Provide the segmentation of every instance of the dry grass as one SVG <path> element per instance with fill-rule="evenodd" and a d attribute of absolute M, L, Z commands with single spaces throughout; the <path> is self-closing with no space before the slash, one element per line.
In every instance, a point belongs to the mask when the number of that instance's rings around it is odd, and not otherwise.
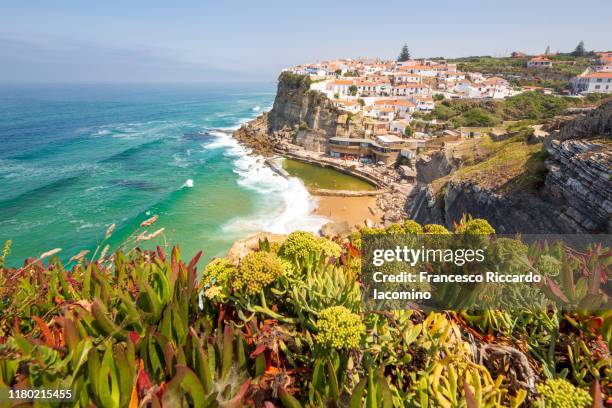
<path fill-rule="evenodd" d="M 432 185 L 435 192 L 440 192 L 450 180 L 461 181 L 470 181 L 499 193 L 512 191 L 518 188 L 523 188 L 538 184 L 542 180 L 545 169 L 543 163 L 544 157 L 541 153 L 541 144 L 528 144 L 523 137 L 519 136 L 503 141 L 495 142 L 490 137 L 486 136 L 480 139 L 467 140 L 456 148 L 455 154 L 462 159 L 464 164 L 459 170 L 447 176 L 434 181 Z"/>

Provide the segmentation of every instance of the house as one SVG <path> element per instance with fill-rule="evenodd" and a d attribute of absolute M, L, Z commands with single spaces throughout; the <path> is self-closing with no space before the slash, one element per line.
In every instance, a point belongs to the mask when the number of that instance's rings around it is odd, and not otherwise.
<path fill-rule="evenodd" d="M 502 78 L 498 77 L 490 77 L 478 85 L 484 85 L 483 93 L 483 97 L 490 98 L 505 98 L 511 95 L 511 90 L 508 81 Z"/>
<path fill-rule="evenodd" d="M 574 93 L 578 94 L 583 93 L 612 93 L 612 72 L 607 72 L 603 71 L 597 72 L 590 72 L 588 69 L 587 72 L 573 78 L 570 82 L 571 87 Z"/>
<path fill-rule="evenodd" d="M 406 127 L 410 126 L 410 121 L 405 119 L 398 119 L 400 120 L 395 120 L 390 123 L 390 132 L 400 134 L 404 134 Z"/>
<path fill-rule="evenodd" d="M 527 62 L 527 67 L 534 68 L 551 68 L 553 67 L 553 63 L 549 58 L 537 56 L 532 58 Z"/>
<path fill-rule="evenodd" d="M 421 83 L 421 75 L 405 72 L 395 72 L 392 77 L 393 79 L 393 84 L 419 83 Z"/>
<path fill-rule="evenodd" d="M 396 96 L 401 96 L 422 95 L 428 95 L 430 90 L 428 86 L 421 84 L 402 84 L 400 85 L 394 85 L 391 89 L 391 95 Z"/>
<path fill-rule="evenodd" d="M 388 133 L 389 123 L 387 122 L 375 120 L 369 119 L 371 120 L 364 121 L 363 125 L 364 127 L 365 134 L 369 136 L 373 136 Z"/>
<path fill-rule="evenodd" d="M 416 111 L 417 105 L 411 101 L 407 100 L 396 100 L 391 104 L 396 114 L 403 118 L 410 117 L 411 114 Z"/>
<path fill-rule="evenodd" d="M 453 71 L 442 71 L 438 72 L 437 76 L 439 80 L 452 81 L 456 81 L 463 80 L 467 77 L 464 73 Z"/>
<path fill-rule="evenodd" d="M 601 65 L 612 65 L 612 52 L 599 52 L 597 53 L 598 57 L 598 64 Z"/>
<path fill-rule="evenodd" d="M 482 98 L 482 92 L 483 86 L 465 79 L 464 81 L 460 81 L 455 87 L 453 91 L 465 98 Z"/>
<path fill-rule="evenodd" d="M 416 104 L 416 109 L 420 111 L 432 111 L 435 107 L 435 105 L 432 97 L 430 96 L 413 96 L 410 100 Z"/>
<path fill-rule="evenodd" d="M 361 106 L 357 101 L 353 100 L 338 99 L 334 99 L 333 102 L 338 108 L 351 112 L 355 113 L 361 110 Z"/>
<path fill-rule="evenodd" d="M 326 90 L 333 95 L 338 95 L 345 96 L 350 95 L 349 88 L 354 85 L 354 80 L 337 79 L 329 82 L 326 86 Z"/>

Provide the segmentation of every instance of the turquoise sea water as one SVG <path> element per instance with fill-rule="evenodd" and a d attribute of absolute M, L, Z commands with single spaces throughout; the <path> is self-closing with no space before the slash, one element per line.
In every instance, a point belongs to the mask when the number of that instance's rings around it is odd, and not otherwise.
<path fill-rule="evenodd" d="M 180 243 L 184 256 L 191 256 L 203 248 L 206 258 L 223 254 L 234 240 L 260 230 L 283 233 L 295 229 L 316 229 L 324 220 L 308 215 L 314 204 L 299 179 L 285 180 L 271 172 L 260 159 L 231 139 L 231 131 L 271 106 L 274 96 L 274 84 L 254 85 L 0 85 L 0 242 L 11 238 L 14 246 L 7 263 L 18 266 L 27 257 L 35 257 L 50 249 L 62 247 L 61 258 L 66 259 L 83 249 L 95 249 L 110 224 L 118 224 L 111 243 L 116 246 L 132 233 L 142 221 L 156 213 L 161 218 L 148 232 L 164 227 L 164 235 L 145 246 Z"/>

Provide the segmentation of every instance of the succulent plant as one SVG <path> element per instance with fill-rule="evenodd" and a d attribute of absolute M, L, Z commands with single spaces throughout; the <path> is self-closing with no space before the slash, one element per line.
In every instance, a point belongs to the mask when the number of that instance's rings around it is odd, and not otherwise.
<path fill-rule="evenodd" d="M 423 227 L 423 232 L 426 234 L 434 234 L 443 235 L 450 234 L 450 233 L 447 228 L 441 225 L 437 224 L 428 224 Z"/>
<path fill-rule="evenodd" d="M 273 253 L 260 251 L 251 253 L 247 255 L 242 259 L 234 277 L 232 284 L 234 289 L 244 292 L 249 295 L 253 295 L 259 292 L 279 277 L 284 274 L 285 268 L 279 257 Z"/>
<path fill-rule="evenodd" d="M 319 255 L 318 254 L 320 248 L 318 239 L 311 233 L 303 231 L 297 231 L 288 235 L 284 242 L 280 247 L 279 254 L 283 257 L 290 260 L 302 260 L 313 254 Z"/>
<path fill-rule="evenodd" d="M 476 235 L 487 235 L 494 234 L 495 230 L 489 223 L 489 222 L 483 219 L 469 219 L 462 222 L 455 227 L 455 233 L 469 234 Z"/>
<path fill-rule="evenodd" d="M 579 251 L 557 243 L 524 244 L 519 237 L 513 239 L 482 236 L 471 242 L 465 231 L 488 231 L 486 224 L 466 217 L 452 236 L 460 244 L 485 244 L 491 270 L 540 271 L 546 278 L 545 284 L 519 289 L 523 296 L 530 290 L 546 290 L 550 301 L 544 308 L 462 310 L 426 313 L 420 309 L 368 311 L 363 303 L 359 248 L 362 236 L 400 232 L 398 228 L 359 230 L 345 246 L 302 232 L 293 234 L 277 249 L 264 240 L 236 266 L 223 258 L 210 261 L 198 280 L 198 255 L 189 262 L 181 261 L 179 249 L 147 251 L 136 248 L 105 254 L 95 252 L 91 261 L 81 254 L 64 266 L 52 251 L 18 268 L 0 267 L 0 389 L 26 383 L 39 388 L 71 388 L 77 396 L 74 406 L 268 406 L 305 407 L 324 406 L 504 407 L 517 408 L 525 403 L 549 407 L 584 406 L 594 400 L 601 407 L 601 392 L 609 389 L 611 362 L 608 344 L 612 336 L 612 314 L 606 307 L 611 250 L 597 245 Z M 444 242 L 434 235 L 413 236 L 422 232 L 451 234 L 443 227 L 406 222 L 400 225 L 402 232 L 414 235 L 403 239 L 424 239 L 429 243 Z M 584 390 L 594 384 L 593 398 Z M 503 356 L 504 347 L 513 353 Z"/>
<path fill-rule="evenodd" d="M 319 313 L 316 327 L 317 329 L 316 342 L 326 347 L 337 349 L 355 349 L 359 347 L 362 337 L 365 333 L 365 327 L 359 315 L 353 313 L 348 309 L 342 306 L 334 306 L 325 309 Z"/>
<path fill-rule="evenodd" d="M 584 408 L 590 406 L 592 399 L 587 391 L 576 387 L 565 379 L 550 379 L 536 386 L 539 395 L 535 403 L 536 407 L 565 408 Z"/>
<path fill-rule="evenodd" d="M 403 227 L 404 233 L 409 234 L 419 234 L 423 233 L 423 229 L 421 225 L 415 221 L 413 220 L 407 220 L 403 223 Z"/>

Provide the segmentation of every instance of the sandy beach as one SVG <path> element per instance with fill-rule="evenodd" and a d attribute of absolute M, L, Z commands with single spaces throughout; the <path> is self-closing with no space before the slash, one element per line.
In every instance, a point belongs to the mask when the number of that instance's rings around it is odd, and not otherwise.
<path fill-rule="evenodd" d="M 364 226 L 364 220 L 369 219 L 377 223 L 381 220 L 382 212 L 376 207 L 376 201 L 377 197 L 373 196 L 352 197 L 334 196 L 316 196 L 318 204 L 315 214 L 327 217 L 334 221 L 340 222 L 344 221 L 348 222 L 351 227 L 356 226 Z M 375 209 L 376 213 L 375 216 L 370 212 L 369 208 Z"/>

